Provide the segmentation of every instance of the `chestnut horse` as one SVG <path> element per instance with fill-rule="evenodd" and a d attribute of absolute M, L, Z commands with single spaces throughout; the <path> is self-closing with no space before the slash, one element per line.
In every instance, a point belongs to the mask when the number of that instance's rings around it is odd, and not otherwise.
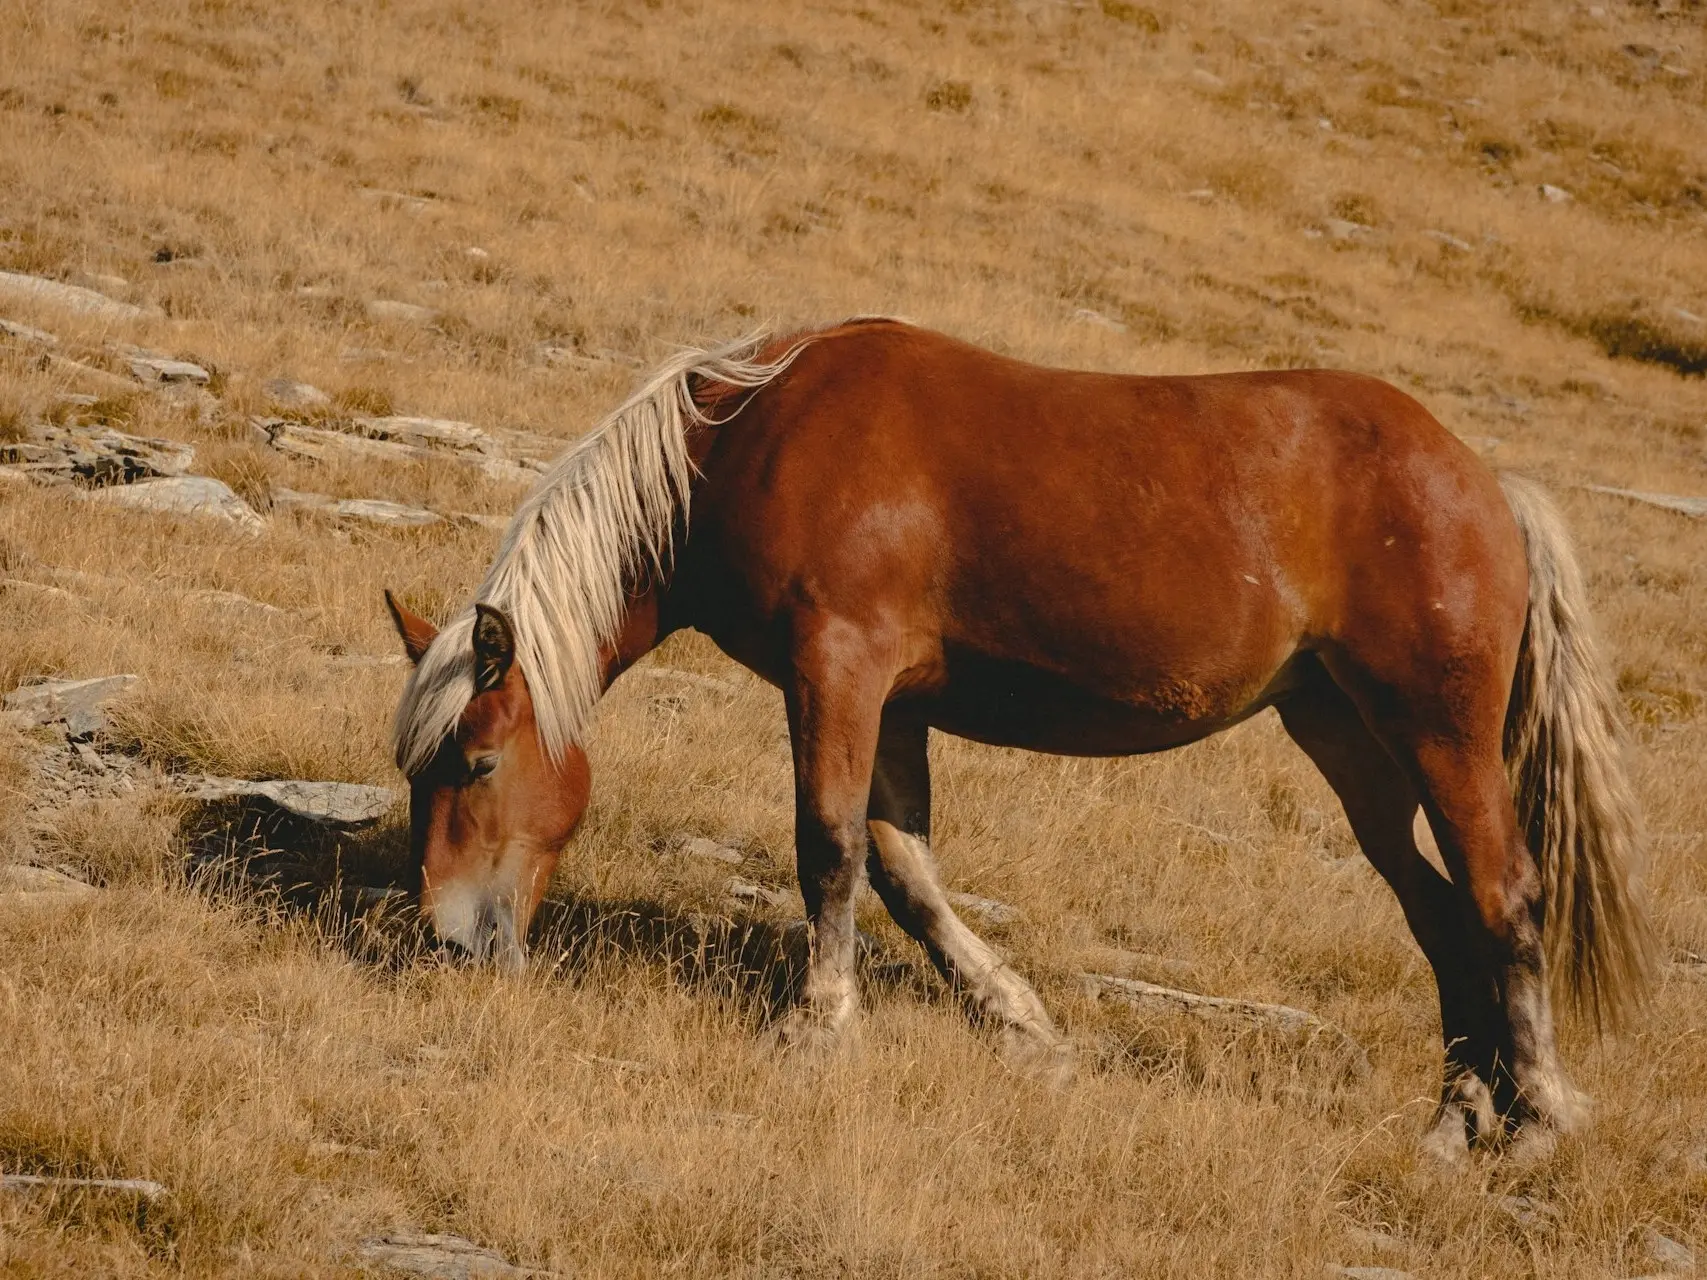
<path fill-rule="evenodd" d="M 928 728 L 989 743 L 1072 755 L 1146 754 L 1194 742 L 1270 707 L 1337 793 L 1363 851 L 1392 888 L 1438 982 L 1446 1077 L 1431 1140 L 1445 1148 L 1571 1128 L 1584 1106 L 1557 1063 L 1551 998 L 1557 994 L 1602 1021 L 1638 1001 L 1652 965 L 1650 937 L 1632 877 L 1639 819 L 1622 767 L 1620 718 L 1588 625 L 1584 584 L 1557 513 L 1531 484 L 1496 476 L 1413 399 L 1377 379 L 1323 370 L 1184 377 L 1120 376 L 1039 368 L 895 321 L 857 320 L 816 332 L 682 352 L 555 465 L 515 515 L 473 608 L 440 633 L 393 605 L 414 666 L 394 722 L 398 761 L 409 777 L 424 909 L 443 938 L 518 961 L 532 911 L 587 798 L 582 740 L 592 708 L 610 682 L 673 631 L 691 626 L 784 693 L 796 780 L 796 859 L 812 940 L 801 998 L 779 1029 L 788 1042 L 834 1039 L 854 1014 L 855 895 L 865 877 L 978 1017 L 1051 1054 L 1064 1045 L 1034 990 L 954 914 L 932 865 Z M 1420 805 L 1450 875 L 1439 874 L 1412 838 Z"/>

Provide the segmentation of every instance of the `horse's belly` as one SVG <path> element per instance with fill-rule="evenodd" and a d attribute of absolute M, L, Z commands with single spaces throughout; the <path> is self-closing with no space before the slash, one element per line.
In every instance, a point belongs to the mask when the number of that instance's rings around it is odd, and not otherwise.
<path fill-rule="evenodd" d="M 1160 751 L 1199 740 L 1239 722 L 1270 704 L 1294 682 L 1294 662 L 1254 679 L 1229 683 L 1202 682 L 1178 675 L 1141 680 L 1119 690 L 1086 687 L 1051 672 L 1024 665 L 963 656 L 950 661 L 947 679 L 923 698 L 930 724 L 946 732 L 986 743 L 1065 755 L 1110 756 Z"/>

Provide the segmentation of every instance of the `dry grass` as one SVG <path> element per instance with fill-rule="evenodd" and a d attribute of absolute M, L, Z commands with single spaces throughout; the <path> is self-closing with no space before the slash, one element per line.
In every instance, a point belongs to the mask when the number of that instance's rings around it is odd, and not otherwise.
<path fill-rule="evenodd" d="M 1698 375 L 1707 316 L 1707 41 L 1694 3 L 1461 5 L 1120 3 L 830 7 L 789 15 L 713 1 L 678 8 L 402 2 L 387 7 L 13 0 L 0 27 L 0 270 L 120 276 L 163 316 L 111 328 L 45 310 L 0 309 L 91 354 L 111 335 L 198 359 L 217 372 L 212 410 L 138 394 L 77 412 L 196 445 L 201 468 L 262 499 L 277 486 L 505 513 L 520 494 L 456 466 L 307 464 L 263 451 L 245 433 L 266 379 L 288 374 L 325 388 L 341 412 L 417 412 L 573 438 L 622 392 L 631 368 L 543 364 L 539 343 L 657 358 L 674 341 L 867 311 L 897 313 L 1038 360 L 1145 372 L 1324 363 L 1379 373 L 1414 391 L 1498 464 L 1530 469 L 1557 490 L 1583 549 L 1635 728 L 1661 930 L 1670 947 L 1706 950 L 1707 526 L 1571 489 L 1580 481 L 1707 493 L 1707 394 Z M 779 698 L 690 636 L 662 659 L 736 682 L 735 695 L 631 677 L 608 698 L 595 739 L 595 806 L 556 886 L 597 929 L 514 980 L 375 958 L 362 929 L 187 885 L 178 806 L 105 803 L 28 819 L 30 743 L 0 735 L 0 856 L 73 864 L 109 887 L 93 900 L 0 913 L 0 1170 L 149 1176 L 172 1188 L 162 1203 L 0 1197 L 0 1264 L 10 1275 L 340 1274 L 362 1235 L 404 1223 L 464 1234 L 564 1274 L 1316 1275 L 1324 1263 L 1391 1263 L 1421 1275 L 1622 1276 L 1652 1269 L 1639 1240 L 1647 1224 L 1707 1249 L 1707 987 L 1673 979 L 1636 1032 L 1602 1046 L 1572 1034 L 1567 1056 L 1600 1103 L 1597 1128 L 1536 1165 L 1441 1173 L 1414 1152 L 1439 1069 L 1433 985 L 1390 897 L 1358 857 L 1324 787 L 1268 718 L 1200 747 L 1145 761 L 1066 761 L 935 741 L 940 853 L 952 885 L 1016 903 L 1026 918 L 995 935 L 1082 1045 L 1081 1078 L 1059 1095 L 1007 1073 L 868 901 L 862 922 L 909 966 L 872 975 L 857 1053 L 818 1067 L 771 1058 L 752 1034 L 765 1009 L 762 977 L 672 962 L 652 931 L 612 923 L 729 909 L 727 872 L 657 852 L 683 829 L 739 845 L 743 877 L 792 888 L 788 761 Z M 43 675 L 142 674 L 119 734 L 153 762 L 216 772 L 394 782 L 383 735 L 401 673 L 332 659 L 393 652 L 380 587 L 441 614 L 465 598 L 493 549 L 487 529 L 368 533 L 281 511 L 258 543 L 212 525 L 84 506 L 62 491 L 0 487 L 0 568 L 68 594 L 0 586 L 0 689 Z M 1282 1046 L 1225 1040 L 1089 1003 L 1072 976 L 1117 948 L 1191 960 L 1195 987 L 1311 1007 L 1371 1045 L 1374 1078 L 1354 1084 Z M 0 341 L 0 441 L 86 388 Z M 435 307 L 431 325 L 368 318 L 376 297 Z M 1406 1253 L 1378 1259 L 1351 1231 L 1379 1225 L 1407 1239 Z M 1525 1227 L 1498 1208 L 1519 1193 L 1558 1211 Z M 396 861 L 398 816 L 360 856 Z M 280 613 L 209 603 L 203 589 L 243 593 Z M 1083 307 L 1125 324 L 1125 333 L 1071 319 Z"/>

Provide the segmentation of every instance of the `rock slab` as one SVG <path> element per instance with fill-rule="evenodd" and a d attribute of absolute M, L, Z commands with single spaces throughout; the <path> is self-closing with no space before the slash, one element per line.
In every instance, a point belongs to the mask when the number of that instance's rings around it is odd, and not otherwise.
<path fill-rule="evenodd" d="M 178 476 L 186 474 L 194 460 L 194 447 L 185 442 L 131 435 L 109 427 L 47 427 L 33 440 L 0 445 L 0 465 L 19 466 L 40 480 L 64 482 L 80 481 L 95 486 L 132 483 L 138 480 Z"/>
<path fill-rule="evenodd" d="M 120 674 L 89 679 L 48 681 L 15 689 L 6 694 L 1 705 L 25 723 L 31 725 L 65 724 L 68 737 L 75 739 L 87 738 L 107 727 L 104 705 L 133 687 L 140 678 L 133 674 Z"/>
<path fill-rule="evenodd" d="M 96 489 L 87 495 L 90 500 L 168 514 L 224 519 L 252 535 L 264 531 L 265 523 L 256 512 L 223 482 L 209 477 L 187 475 L 144 480 L 135 483 Z"/>
<path fill-rule="evenodd" d="M 213 802 L 237 799 L 260 799 L 293 816 L 320 824 L 345 828 L 355 828 L 375 822 L 386 813 L 398 799 L 398 793 L 388 788 L 332 781 L 292 780 L 255 780 L 202 775 L 187 779 L 186 794 L 192 799 Z"/>
<path fill-rule="evenodd" d="M 167 1188 L 158 1182 L 142 1179 L 116 1179 L 67 1177 L 15 1174 L 0 1174 L 0 1190 L 12 1191 L 48 1190 L 53 1191 L 100 1190 L 139 1195 L 147 1199 L 157 1199 L 167 1194 Z"/>
<path fill-rule="evenodd" d="M 95 886 L 52 868 L 29 865 L 0 866 L 0 902 L 28 899 L 75 900 L 97 893 Z"/>
<path fill-rule="evenodd" d="M 74 313 L 112 320 L 136 319 L 151 314 L 143 308 L 115 300 L 91 289 L 18 273 L 0 271 L 0 297 L 53 306 Z"/>
<path fill-rule="evenodd" d="M 1322 1039 L 1338 1047 L 1345 1055 L 1355 1076 L 1365 1078 L 1371 1071 L 1366 1050 L 1345 1031 L 1304 1010 L 1282 1005 L 1203 995 L 1133 979 L 1086 972 L 1080 976 L 1088 993 L 1096 998 L 1109 997 L 1141 1010 L 1161 1012 L 1185 1012 L 1209 1021 L 1271 1027 L 1311 1040 Z"/>
<path fill-rule="evenodd" d="M 429 1280 L 507 1280 L 526 1276 L 531 1273 L 512 1264 L 497 1252 L 458 1236 L 400 1230 L 362 1240 L 358 1251 L 363 1262 Z"/>
<path fill-rule="evenodd" d="M 1707 497 L 1669 494 L 1649 491 L 1639 491 L 1600 485 L 1584 485 L 1583 488 L 1589 491 L 1624 498 L 1628 500 L 1672 511 L 1695 518 L 1707 518 Z"/>

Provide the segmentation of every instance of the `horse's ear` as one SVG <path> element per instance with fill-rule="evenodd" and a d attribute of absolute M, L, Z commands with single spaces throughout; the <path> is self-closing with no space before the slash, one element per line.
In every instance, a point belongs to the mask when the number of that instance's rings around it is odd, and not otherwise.
<path fill-rule="evenodd" d="M 430 621 L 408 611 L 388 589 L 384 592 L 385 602 L 403 642 L 407 656 L 412 663 L 418 663 L 437 634 L 437 630 Z"/>
<path fill-rule="evenodd" d="M 514 659 L 515 645 L 512 627 L 503 612 L 483 604 L 477 604 L 473 638 L 475 662 L 475 683 L 477 692 L 487 692 L 502 683 Z"/>

